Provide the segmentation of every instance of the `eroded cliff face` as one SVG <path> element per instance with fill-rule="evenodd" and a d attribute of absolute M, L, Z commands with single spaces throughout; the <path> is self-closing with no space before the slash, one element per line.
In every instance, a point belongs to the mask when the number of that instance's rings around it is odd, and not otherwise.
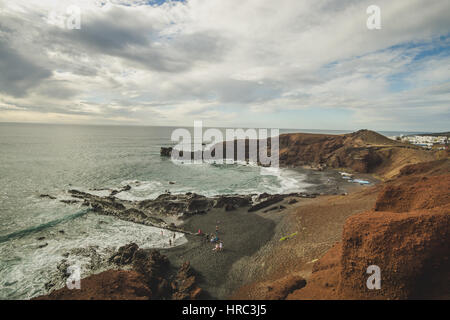
<path fill-rule="evenodd" d="M 305 287 L 288 295 L 287 299 L 448 299 L 450 295 L 448 290 L 450 283 L 450 202 L 448 195 L 450 188 L 450 160 L 445 160 L 408 166 L 402 170 L 399 176 L 386 184 L 378 197 L 374 210 L 352 216 L 345 223 L 341 242 L 337 244 L 314 265 L 313 272 Z M 377 265 L 381 271 L 381 290 L 368 290 L 366 283 L 368 278 L 367 269 L 371 265 Z"/>
<path fill-rule="evenodd" d="M 427 161 L 431 161 L 437 159 L 437 154 L 423 149 L 391 140 L 375 132 L 367 130 L 361 130 L 354 133 L 342 135 L 302 134 L 286 134 L 280 136 L 280 164 L 284 166 L 315 165 L 324 165 L 334 168 L 347 168 L 356 172 L 363 173 L 374 173 L 384 178 L 390 178 L 399 173 L 400 168 L 404 165 Z"/>

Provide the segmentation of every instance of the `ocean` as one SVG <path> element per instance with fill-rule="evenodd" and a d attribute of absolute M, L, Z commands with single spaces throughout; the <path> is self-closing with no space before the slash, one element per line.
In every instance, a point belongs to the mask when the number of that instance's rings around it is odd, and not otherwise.
<path fill-rule="evenodd" d="M 167 248 L 169 234 L 160 235 L 162 230 L 92 213 L 80 206 L 65 204 L 59 201 L 68 198 L 67 190 L 76 189 L 101 195 L 110 193 L 104 190 L 130 185 L 132 189 L 115 195 L 121 199 L 138 200 L 154 198 L 168 190 L 173 193 L 193 192 L 209 196 L 220 194 L 284 193 L 304 191 L 308 185 L 304 180 L 305 176 L 298 171 L 286 169 L 272 171 L 252 165 L 213 165 L 209 164 L 191 165 L 176 165 L 169 159 L 160 157 L 160 147 L 175 145 L 169 139 L 175 127 L 97 126 L 28 124 L 0 123 L 0 299 L 26 299 L 48 292 L 45 286 L 58 272 L 58 264 L 63 260 L 80 266 L 85 275 L 90 272 L 93 257 L 77 249 L 82 248 L 93 248 L 101 256 L 106 256 L 118 247 L 134 241 L 142 248 Z M 180 245 L 187 241 L 182 234 L 178 234 L 174 245 Z M 316 133 L 345 133 L 345 131 L 303 130 Z M 54 199 L 40 197 L 41 193 L 51 195 Z M 303 131 L 299 130 L 280 130 L 280 133 Z"/>
<path fill-rule="evenodd" d="M 81 264 L 82 270 L 89 267 L 89 257 L 76 253 L 77 248 L 93 247 L 101 254 L 107 255 L 115 248 L 133 241 L 144 248 L 156 248 L 167 247 L 169 234 L 162 236 L 158 229 L 88 212 L 85 208 L 59 202 L 68 197 L 66 190 L 75 189 L 106 195 L 109 191 L 91 191 L 97 189 L 119 188 L 127 184 L 131 186 L 131 190 L 117 194 L 119 198 L 133 200 L 155 198 L 166 190 L 176 193 L 194 192 L 206 195 L 240 193 L 244 194 L 267 192 L 273 193 L 301 191 L 306 187 L 301 174 L 287 170 L 273 174 L 262 174 L 257 166 L 235 165 L 216 166 L 207 164 L 178 166 L 169 159 L 159 156 L 160 147 L 174 145 L 169 139 L 174 128 L 164 127 L 140 127 L 16 124 L 0 124 L 0 299 L 24 299 L 45 293 L 44 284 L 51 280 L 57 270 L 58 263 L 70 254 L 71 259 Z M 175 242 L 175 246 L 183 243 L 187 240 L 180 233 Z M 40 194 L 49 194 L 57 199 L 41 198 Z"/>

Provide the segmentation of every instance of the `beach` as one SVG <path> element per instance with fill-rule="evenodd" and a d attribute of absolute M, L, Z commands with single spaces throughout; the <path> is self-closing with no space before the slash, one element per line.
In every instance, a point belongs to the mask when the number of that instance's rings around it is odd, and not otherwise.
<path fill-rule="evenodd" d="M 161 234 L 155 234 L 151 241 L 165 244 L 155 248 L 170 261 L 170 274 L 174 275 L 188 261 L 195 277 L 195 283 L 202 289 L 200 299 L 228 299 L 241 287 L 269 274 L 287 260 L 282 255 L 291 253 L 281 250 L 273 265 L 270 255 L 279 250 L 280 244 L 289 243 L 303 237 L 304 231 L 288 221 L 297 208 L 312 201 L 320 201 L 331 195 L 344 198 L 354 191 L 365 187 L 344 180 L 338 171 L 332 169 L 323 171 L 301 168 L 291 168 L 304 178 L 303 183 L 308 186 L 305 192 L 288 194 L 230 195 L 226 195 L 210 198 L 194 194 L 178 195 L 163 194 L 155 200 L 131 201 L 116 198 L 116 191 L 111 191 L 115 196 L 95 195 L 70 189 L 74 204 L 81 203 L 93 208 L 91 215 L 123 220 L 133 224 L 160 227 Z M 96 265 L 88 264 L 83 277 L 89 280 L 89 284 L 96 283 L 95 275 L 99 273 L 114 282 L 116 274 L 110 272 L 128 267 L 114 264 L 107 260 L 112 253 L 102 256 L 102 268 L 97 269 Z M 219 253 L 214 250 L 215 244 L 206 240 L 205 233 L 217 235 L 224 247 Z M 152 245 L 140 241 L 139 246 L 149 254 L 155 249 L 145 249 Z M 64 275 L 60 274 L 51 291 L 57 290 Z M 296 233 L 294 237 L 281 243 L 280 238 Z M 186 213 L 182 216 L 177 217 L 172 215 L 180 210 Z M 147 217 L 142 210 L 152 210 L 153 215 Z M 333 244 L 329 243 L 321 249 L 326 249 Z M 336 234 L 340 232 L 339 226 L 334 230 Z M 250 197 L 255 200 L 246 202 Z M 105 191 L 96 191 L 96 195 Z M 198 235 L 199 229 L 203 235 Z M 91 247 L 93 253 L 97 250 Z M 91 288 L 91 293 L 97 289 Z"/>
<path fill-rule="evenodd" d="M 189 235 L 187 243 L 172 249 L 165 249 L 160 252 L 168 257 L 172 265 L 179 266 L 185 261 L 189 261 L 198 276 L 198 284 L 206 293 L 204 299 L 223 299 L 230 295 L 239 284 L 232 280 L 231 271 L 235 263 L 244 257 L 256 254 L 260 248 L 273 238 L 276 225 L 274 221 L 262 217 L 253 213 L 248 213 L 245 207 L 231 212 L 220 209 L 213 210 L 204 215 L 198 215 L 191 218 L 184 224 L 184 228 L 193 232 L 199 229 L 206 232 L 215 233 L 215 227 L 219 227 L 218 235 L 224 246 L 223 251 L 217 252 L 213 251 L 215 245 L 206 241 L 203 236 L 195 236 Z"/>
<path fill-rule="evenodd" d="M 299 246 L 302 258 L 317 257 L 332 246 L 339 237 L 346 213 L 339 217 L 331 216 L 327 218 L 331 204 L 313 213 L 314 220 L 299 229 L 298 223 L 292 223 L 292 217 L 298 209 L 328 202 L 334 197 L 341 202 L 348 204 L 356 198 L 341 195 L 331 196 L 324 195 L 335 193 L 336 187 L 343 193 L 362 191 L 366 188 L 357 184 L 349 183 L 341 179 L 338 171 L 330 170 L 325 172 L 310 171 L 306 181 L 312 183 L 319 183 L 310 188 L 308 192 L 325 194 L 312 199 L 301 198 L 294 196 L 285 198 L 283 201 L 254 212 L 248 212 L 248 207 L 240 208 L 233 211 L 226 211 L 222 209 L 214 209 L 203 215 L 196 215 L 189 218 L 181 225 L 184 229 L 194 233 L 200 230 L 205 233 L 214 233 L 217 225 L 219 238 L 224 244 L 224 250 L 220 252 L 213 251 L 215 244 L 207 243 L 202 236 L 187 235 L 188 242 L 175 248 L 161 250 L 162 254 L 166 255 L 174 266 L 179 266 L 187 260 L 198 274 L 198 285 L 206 292 L 203 299 L 226 299 L 232 297 L 236 290 L 247 284 L 267 276 L 276 271 L 280 271 L 280 265 L 292 270 L 292 266 L 298 265 L 298 255 L 293 255 L 285 245 Z M 366 199 L 356 205 L 355 210 L 368 208 L 372 203 Z M 281 243 L 280 238 L 298 231 L 298 236 Z M 322 183 L 329 179 L 333 179 L 333 183 Z M 320 225 L 329 225 L 326 229 L 321 229 Z M 281 205 L 285 209 L 278 209 Z"/>

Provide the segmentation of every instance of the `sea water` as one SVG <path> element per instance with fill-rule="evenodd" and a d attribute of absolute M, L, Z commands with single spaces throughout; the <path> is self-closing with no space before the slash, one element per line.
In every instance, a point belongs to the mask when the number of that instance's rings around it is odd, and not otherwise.
<path fill-rule="evenodd" d="M 116 189 L 129 184 L 131 189 L 116 195 L 119 199 L 134 200 L 152 199 L 169 189 L 173 193 L 195 192 L 207 196 L 236 193 L 240 194 L 297 192 L 305 190 L 308 184 L 304 182 L 304 174 L 290 170 L 275 170 L 249 165 L 215 165 L 211 164 L 189 165 L 177 165 L 167 158 L 162 158 L 159 153 L 161 146 L 171 146 L 170 135 L 175 128 L 159 127 L 91 126 L 27 124 L 0 124 L 0 299 L 24 299 L 36 296 L 47 292 L 44 286 L 54 276 L 59 262 L 66 258 L 72 263 L 81 264 L 82 276 L 89 272 L 89 258 L 77 253 L 76 249 L 93 247 L 101 255 L 108 256 L 114 249 L 134 241 L 142 248 L 157 248 L 168 247 L 169 232 L 161 236 L 160 229 L 123 221 L 113 217 L 100 216 L 88 211 L 84 206 L 61 204 L 60 200 L 68 198 L 67 190 L 76 189 L 101 195 L 109 195 L 108 189 Z M 182 234 L 177 234 L 174 246 L 182 244 L 187 241 Z M 40 197 L 41 193 L 51 195 L 54 199 Z"/>

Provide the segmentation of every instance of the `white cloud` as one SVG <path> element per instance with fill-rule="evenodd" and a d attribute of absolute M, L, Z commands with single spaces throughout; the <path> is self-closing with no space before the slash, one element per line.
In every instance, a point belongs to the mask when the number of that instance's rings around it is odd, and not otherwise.
<path fill-rule="evenodd" d="M 217 125 L 231 126 L 244 120 L 238 114 L 246 114 L 249 126 L 287 126 L 292 123 L 292 110 L 300 117 L 303 109 L 321 109 L 322 115 L 315 115 L 301 124 L 313 127 L 320 125 L 319 117 L 333 117 L 340 109 L 352 113 L 350 127 L 366 125 L 379 129 L 398 128 L 414 130 L 419 124 L 430 129 L 447 129 L 441 120 L 450 114 L 448 92 L 441 92 L 449 80 L 449 23 L 450 2 L 443 0 L 420 1 L 416 0 L 378 1 L 382 16 L 382 30 L 370 31 L 366 28 L 366 7 L 372 3 L 354 0 L 284 0 L 280 1 L 252 0 L 189 0 L 185 2 L 169 2 L 159 6 L 145 5 L 147 1 L 98 1 L 0 0 L 0 44 L 8 54 L 16 52 L 16 58 L 0 66 L 0 103 L 21 109 L 2 112 L 1 121 L 28 121 L 31 117 L 37 121 L 82 121 L 96 123 L 119 122 L 166 125 L 190 125 L 195 118 Z M 81 30 L 66 30 L 46 23 L 49 13 L 54 12 L 64 16 L 67 6 L 76 4 L 81 8 Z M 266 115 L 284 113 L 290 113 L 274 125 Z M 441 51 L 416 59 L 423 52 L 432 50 L 444 45 Z M 19 73 L 10 71 L 16 65 L 23 66 Z M 410 117 L 404 117 L 405 110 L 414 109 Z M 423 125 L 418 119 L 427 117 L 429 124 Z M 25 80 L 9 81 L 14 75 Z"/>

